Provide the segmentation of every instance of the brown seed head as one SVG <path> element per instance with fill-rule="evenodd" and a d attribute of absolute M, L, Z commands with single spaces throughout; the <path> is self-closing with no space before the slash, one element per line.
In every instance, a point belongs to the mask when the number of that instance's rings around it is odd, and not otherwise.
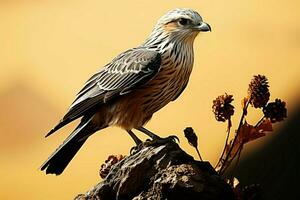
<path fill-rule="evenodd" d="M 188 141 L 190 145 L 196 148 L 197 148 L 198 144 L 197 140 L 198 140 L 197 136 L 194 131 L 191 127 L 187 127 L 184 131 L 184 134 Z"/>
<path fill-rule="evenodd" d="M 267 104 L 268 105 L 264 107 L 263 111 L 266 118 L 271 119 L 269 120 L 273 123 L 282 121 L 283 119 L 287 117 L 287 113 L 286 104 L 285 102 L 279 99 L 275 99 L 275 102 L 271 102 Z"/>
<path fill-rule="evenodd" d="M 234 106 L 230 103 L 234 100 L 232 95 L 227 95 L 227 93 L 225 93 L 225 95 L 218 96 L 214 101 L 213 99 L 213 107 L 212 105 L 213 112 L 215 115 L 216 120 L 219 121 L 225 122 L 226 120 L 230 119 L 230 118 L 234 113 Z"/>
<path fill-rule="evenodd" d="M 110 155 L 107 159 L 106 161 L 105 159 L 105 163 L 101 165 L 101 167 L 100 172 L 99 170 L 100 177 L 104 179 L 109 173 L 113 165 L 114 165 L 123 159 L 126 156 L 120 155 Z"/>
<path fill-rule="evenodd" d="M 260 75 L 255 75 L 253 79 L 251 81 L 249 85 L 248 92 L 248 94 L 250 98 L 250 104 L 256 108 L 261 108 L 265 106 L 269 100 L 270 95 L 269 91 L 268 78 L 267 80 L 266 76 Z"/>

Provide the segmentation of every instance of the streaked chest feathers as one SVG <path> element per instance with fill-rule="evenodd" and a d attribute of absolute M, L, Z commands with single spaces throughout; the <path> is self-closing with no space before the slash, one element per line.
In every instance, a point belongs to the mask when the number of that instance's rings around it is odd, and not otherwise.
<path fill-rule="evenodd" d="M 187 44 L 179 43 L 174 43 L 162 49 L 165 49 L 161 52 L 162 56 L 162 66 L 160 72 L 147 84 L 143 87 L 145 90 L 143 101 L 144 109 L 142 109 L 146 112 L 154 113 L 155 112 L 167 104 L 171 101 L 175 100 L 181 93 L 185 88 L 188 82 L 193 66 L 193 49 L 192 44 L 186 43 Z"/>

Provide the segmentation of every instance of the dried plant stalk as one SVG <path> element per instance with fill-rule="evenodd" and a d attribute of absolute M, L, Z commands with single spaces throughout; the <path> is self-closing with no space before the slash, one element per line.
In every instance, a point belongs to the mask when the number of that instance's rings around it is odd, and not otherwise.
<path fill-rule="evenodd" d="M 202 156 L 201 158 L 200 152 L 198 148 L 198 138 L 193 129 L 194 128 L 188 127 L 184 130 L 184 134 L 187 139 L 189 144 L 195 148 L 201 162 L 202 160 L 203 162 Z"/>
<path fill-rule="evenodd" d="M 248 92 L 248 97 L 243 99 L 242 102 L 243 109 L 242 113 L 236 133 L 233 139 L 228 143 L 229 133 L 230 135 L 230 130 L 227 130 L 227 135 L 225 143 L 225 147 L 217 164 L 216 169 L 222 176 L 231 164 L 234 159 L 237 158 L 237 163 L 236 161 L 235 168 L 238 164 L 240 159 L 241 153 L 245 144 L 258 138 L 265 136 L 267 132 L 271 132 L 273 130 L 272 123 L 278 122 L 282 120 L 287 117 L 287 111 L 285 102 L 279 99 L 277 99 L 273 102 L 268 103 L 270 95 L 269 89 L 268 80 L 266 76 L 260 75 L 256 75 L 251 81 L 249 85 Z M 261 108 L 264 114 L 262 118 L 257 122 L 255 126 L 247 123 L 245 119 L 247 114 L 247 110 L 250 104 L 256 108 Z M 213 102 L 214 114 L 215 114 L 217 121 L 224 121 L 228 119 L 222 116 L 222 112 L 218 112 L 219 110 L 223 111 L 225 107 L 220 106 L 222 101 L 221 95 L 215 100 Z M 229 117 L 228 123 L 230 123 L 231 128 L 231 122 Z"/>

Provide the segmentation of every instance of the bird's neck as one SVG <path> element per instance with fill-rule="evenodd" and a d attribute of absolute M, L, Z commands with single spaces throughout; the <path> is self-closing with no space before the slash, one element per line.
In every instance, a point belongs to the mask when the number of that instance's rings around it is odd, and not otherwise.
<path fill-rule="evenodd" d="M 165 32 L 161 31 L 153 31 L 150 35 L 142 45 L 142 46 L 147 48 L 148 49 L 154 50 L 159 52 L 163 55 L 168 52 L 172 51 L 179 51 L 176 53 L 180 53 L 180 49 L 182 48 L 187 49 L 191 51 L 193 51 L 193 46 L 194 40 L 196 36 L 190 35 L 182 35 L 180 36 Z"/>
<path fill-rule="evenodd" d="M 148 48 L 146 49 L 153 50 L 159 52 L 166 61 L 170 61 L 177 66 L 184 68 L 192 68 L 194 59 L 193 43 L 196 36 L 196 35 L 191 37 L 191 35 L 188 36 L 190 37 L 174 37 L 174 36 L 162 33 L 163 34 L 152 33 L 142 46 Z"/>

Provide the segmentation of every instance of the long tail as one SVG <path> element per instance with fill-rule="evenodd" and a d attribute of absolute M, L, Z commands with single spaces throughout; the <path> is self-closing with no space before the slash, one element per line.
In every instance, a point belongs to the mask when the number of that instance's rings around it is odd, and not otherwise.
<path fill-rule="evenodd" d="M 41 171 L 46 170 L 46 174 L 53 174 L 60 175 L 64 170 L 75 155 L 85 142 L 90 135 L 94 133 L 97 129 L 93 125 L 91 122 L 93 116 L 91 117 L 83 117 L 80 124 L 77 127 L 59 147 L 51 155 L 41 166 Z"/>

